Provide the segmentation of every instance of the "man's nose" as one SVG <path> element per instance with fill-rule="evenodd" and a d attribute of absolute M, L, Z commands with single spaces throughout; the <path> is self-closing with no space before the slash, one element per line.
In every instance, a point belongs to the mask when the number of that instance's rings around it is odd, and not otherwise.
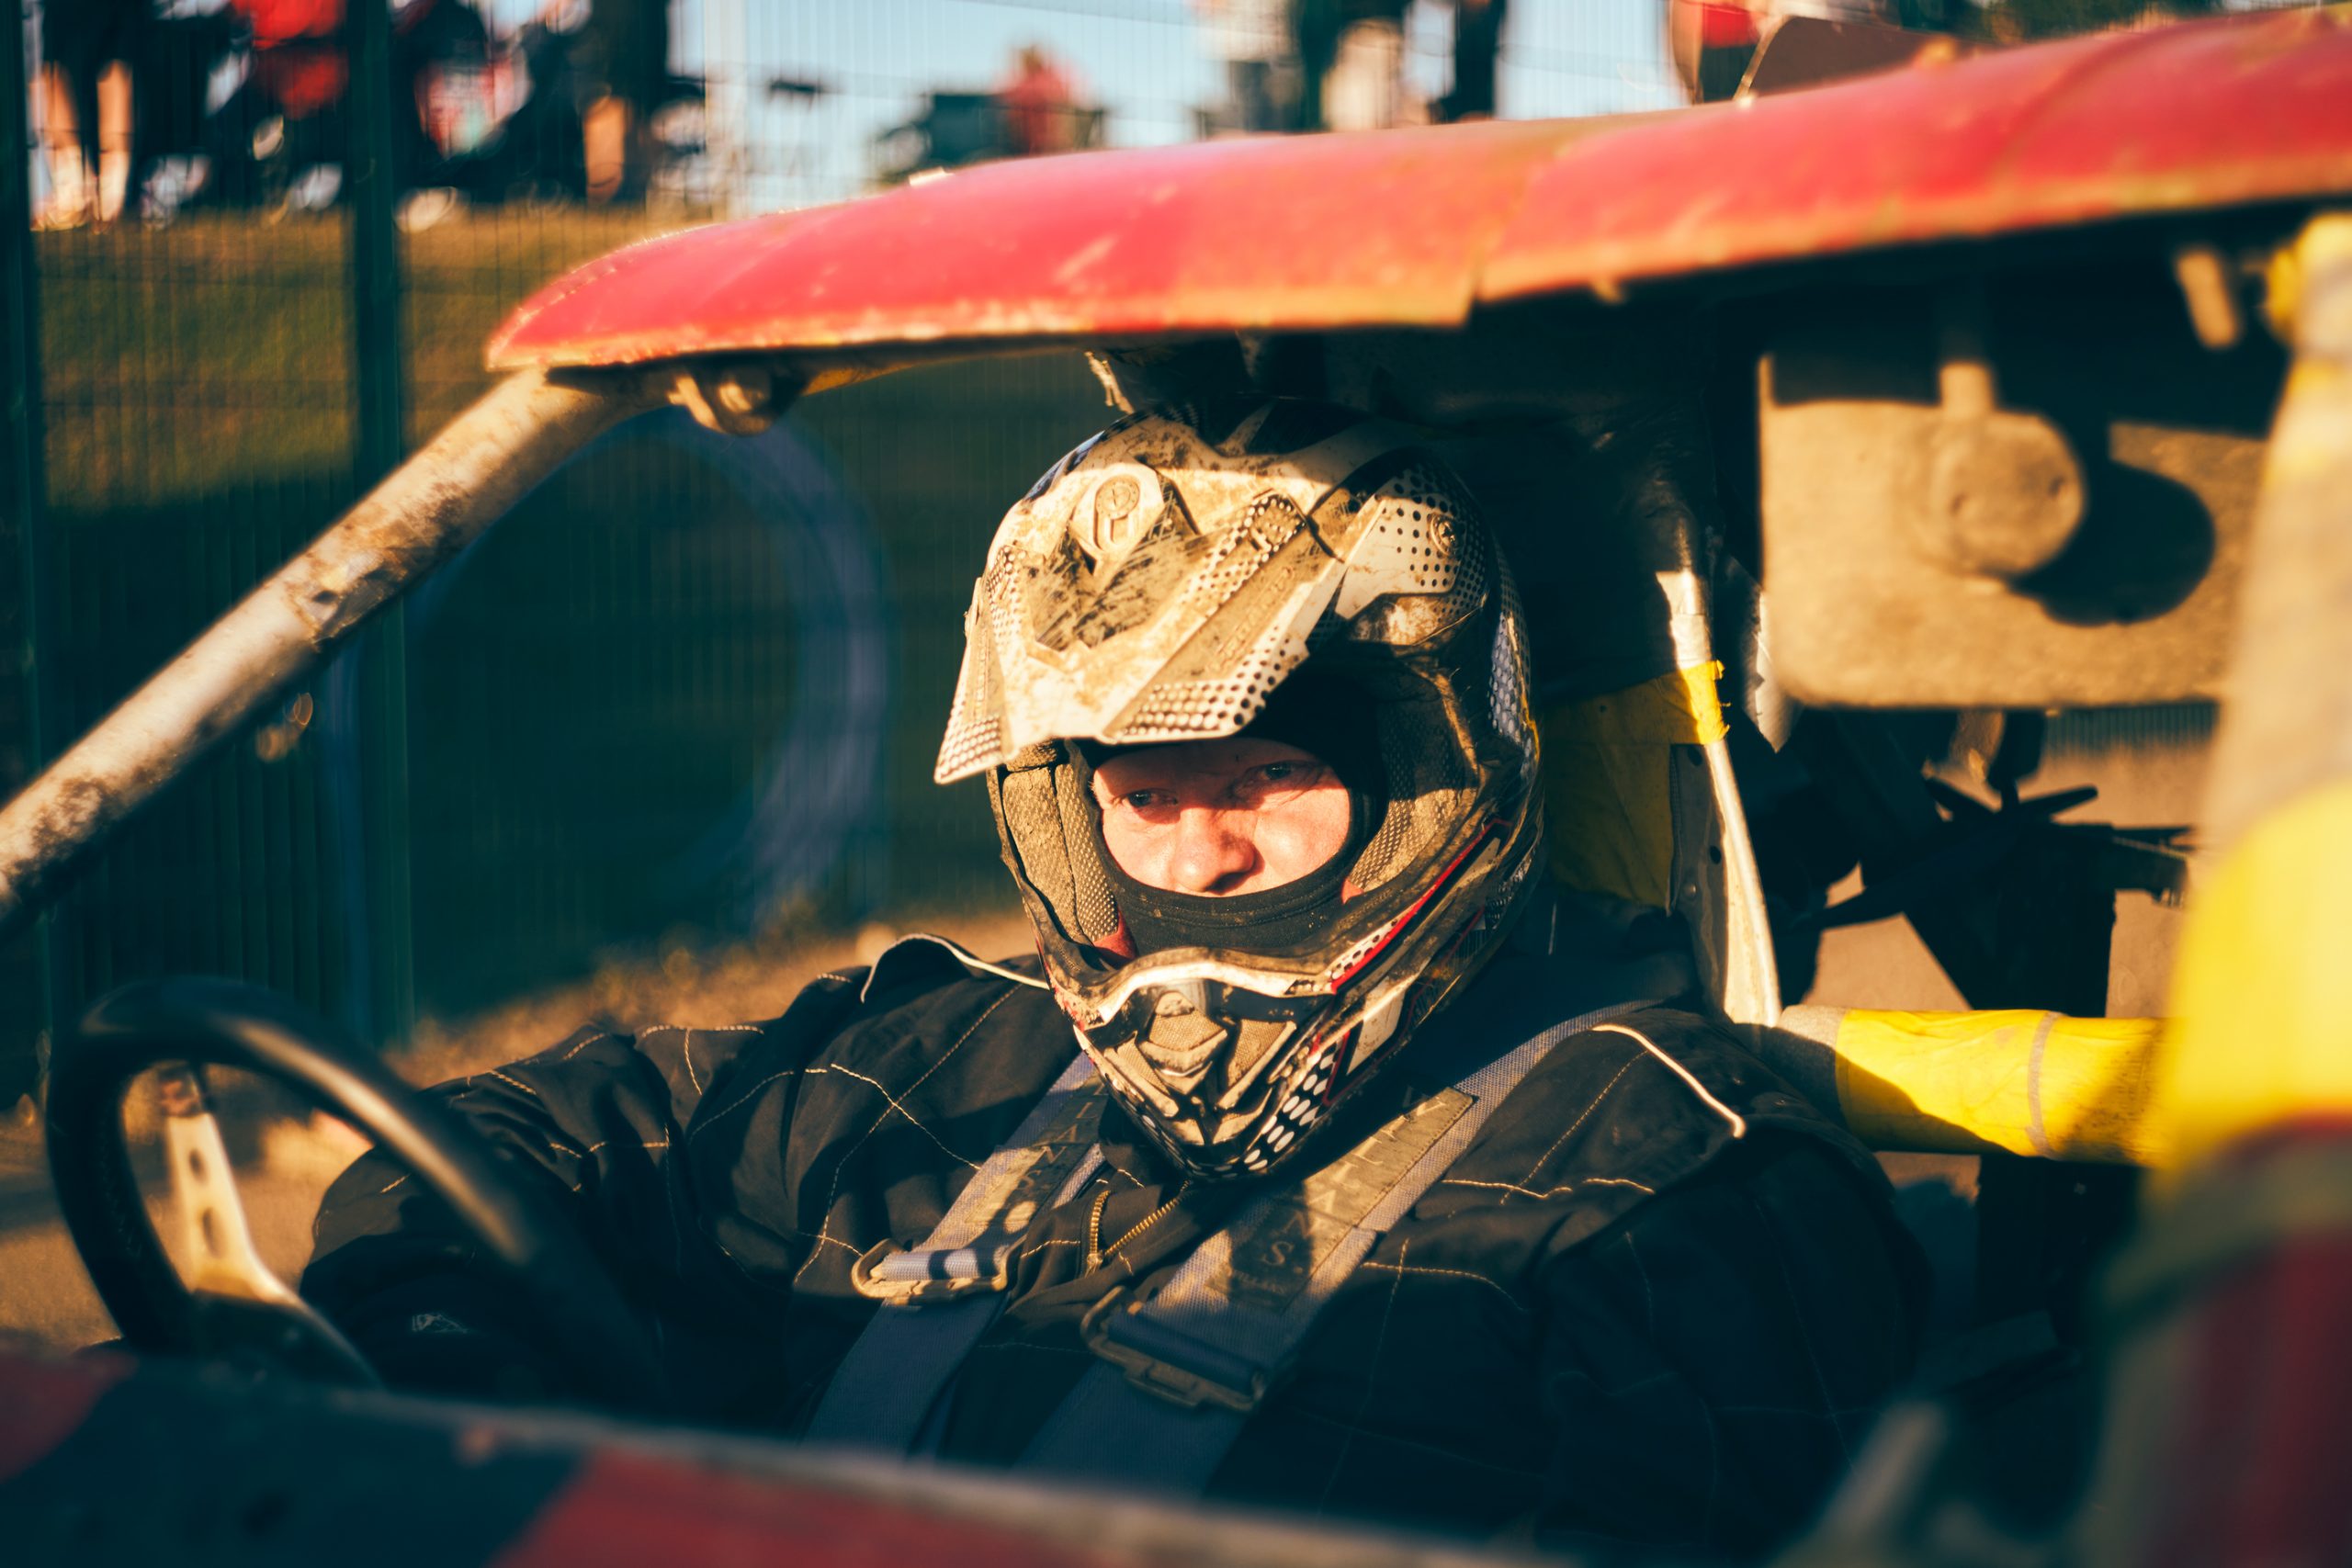
<path fill-rule="evenodd" d="M 1248 874 L 1257 864 L 1254 840 L 1232 813 L 1204 808 L 1187 808 L 1181 813 L 1168 871 L 1172 890 L 1203 895 L 1221 891 L 1225 886 Z"/>

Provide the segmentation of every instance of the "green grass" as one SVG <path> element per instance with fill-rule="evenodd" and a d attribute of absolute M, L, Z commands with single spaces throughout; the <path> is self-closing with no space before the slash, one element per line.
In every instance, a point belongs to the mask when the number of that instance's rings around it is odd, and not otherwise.
<path fill-rule="evenodd" d="M 351 338 L 346 227 L 339 214 L 269 222 L 245 216 L 199 215 L 159 230 L 74 231 L 37 236 L 51 503 L 66 511 L 171 502 L 302 476 L 347 472 L 351 460 Z M 404 240 L 411 440 L 421 439 L 488 385 L 481 348 L 497 323 L 535 288 L 575 265 L 656 230 L 642 215 L 487 213 L 457 217 Z"/>

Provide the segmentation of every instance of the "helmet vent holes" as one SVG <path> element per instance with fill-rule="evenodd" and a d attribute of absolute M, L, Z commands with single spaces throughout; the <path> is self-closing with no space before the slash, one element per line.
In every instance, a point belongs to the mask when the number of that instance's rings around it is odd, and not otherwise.
<path fill-rule="evenodd" d="M 1225 736 L 1242 728 L 1256 717 L 1272 691 L 1303 659 L 1306 653 L 1276 632 L 1261 637 L 1227 677 L 1216 680 L 1161 682 L 1148 691 L 1139 701 L 1132 716 L 1120 726 L 1116 739 L 1125 743 Z"/>
<path fill-rule="evenodd" d="M 951 778 L 958 776 L 972 767 L 997 754 L 1000 750 L 1000 721 L 993 716 L 964 722 L 959 712 L 956 722 L 952 723 L 935 771 L 940 776 Z"/>
<path fill-rule="evenodd" d="M 1475 604 L 1484 593 L 1484 575 L 1472 561 L 1456 556 L 1460 536 L 1454 519 L 1466 506 L 1445 479 L 1426 465 L 1417 464 L 1400 472 L 1374 493 L 1368 503 L 1368 524 L 1351 561 L 1351 570 L 1367 579 L 1358 600 L 1396 593 L 1420 595 L 1445 594 Z M 1449 603 L 1443 613 L 1447 620 L 1458 614 L 1458 606 Z"/>
<path fill-rule="evenodd" d="M 1194 581 L 1193 592 L 1211 605 L 1221 605 L 1234 597 L 1267 562 L 1306 527 L 1306 517 L 1287 496 L 1267 491 L 1254 500 L 1239 521 L 1218 536 L 1204 567 Z"/>

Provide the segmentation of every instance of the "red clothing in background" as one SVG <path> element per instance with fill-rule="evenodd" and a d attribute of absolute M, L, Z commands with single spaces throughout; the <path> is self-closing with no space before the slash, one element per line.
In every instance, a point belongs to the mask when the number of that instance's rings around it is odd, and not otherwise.
<path fill-rule="evenodd" d="M 1071 150 L 1077 145 L 1075 88 L 1069 77 L 1040 51 L 1027 51 L 1012 79 L 999 91 L 1007 142 L 1016 156 Z"/>

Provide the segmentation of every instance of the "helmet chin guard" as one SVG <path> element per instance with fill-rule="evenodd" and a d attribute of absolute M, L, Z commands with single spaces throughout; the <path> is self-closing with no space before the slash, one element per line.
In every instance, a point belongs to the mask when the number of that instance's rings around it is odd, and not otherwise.
<path fill-rule="evenodd" d="M 967 649 L 936 773 L 942 783 L 986 771 L 1005 856 L 1020 886 L 1055 992 L 1115 1096 L 1170 1156 L 1204 1179 L 1271 1170 L 1478 967 L 1498 942 L 1535 867 L 1537 744 L 1528 705 L 1525 638 L 1509 575 L 1460 481 L 1399 428 L 1329 405 L 1251 398 L 1130 417 L 1057 463 L 1009 513 L 995 537 L 966 622 Z M 1257 719 L 1275 687 L 1311 660 L 1312 673 L 1371 733 L 1385 795 L 1328 913 L 1282 947 L 1252 947 L 1247 926 L 1224 945 L 1135 952 L 1104 855 L 1083 740 L 1124 746 L 1227 738 Z"/>

